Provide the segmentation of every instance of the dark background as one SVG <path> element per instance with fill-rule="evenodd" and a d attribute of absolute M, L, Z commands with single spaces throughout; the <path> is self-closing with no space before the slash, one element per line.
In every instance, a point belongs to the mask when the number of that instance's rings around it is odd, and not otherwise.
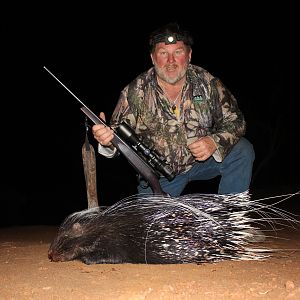
<path fill-rule="evenodd" d="M 195 41 L 193 49 L 192 63 L 203 67 L 222 80 L 236 97 L 247 121 L 247 137 L 254 145 L 256 154 L 251 191 L 255 199 L 263 195 L 276 195 L 295 192 L 300 189 L 299 162 L 299 115 L 298 111 L 299 91 L 299 53 L 297 47 L 299 36 L 296 9 L 287 4 L 275 7 L 246 6 L 224 7 L 214 4 L 206 8 L 200 2 L 193 8 L 193 4 L 183 3 L 162 8 L 161 4 L 145 3 L 143 7 L 125 4 L 111 8 L 72 6 L 72 10 L 56 5 L 40 7 L 20 7 L 7 10 L 6 18 L 2 20 L 2 90 L 1 113 L 2 163 L 0 225 L 57 224 L 69 213 L 86 208 L 87 203 L 81 151 L 85 136 L 84 116 L 80 109 L 81 105 L 57 82 L 43 69 L 44 65 L 59 78 L 69 89 L 96 113 L 104 111 L 109 118 L 116 103 L 121 89 L 139 74 L 151 66 L 147 43 L 149 32 L 169 22 L 176 21 L 191 32 Z M 135 192 L 135 172 L 123 156 L 110 160 L 97 155 L 97 176 L 99 205 L 110 205 Z M 202 182 L 196 188 L 192 185 L 185 191 L 216 192 L 217 180 Z M 300 207 L 299 197 L 291 200 L 290 204 L 296 209 Z M 97 145 L 90 134 L 90 141 L 96 149 Z"/>

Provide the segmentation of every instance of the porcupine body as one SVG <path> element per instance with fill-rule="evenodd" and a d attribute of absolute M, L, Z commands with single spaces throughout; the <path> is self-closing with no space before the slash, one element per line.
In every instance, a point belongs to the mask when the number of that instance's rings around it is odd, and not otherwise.
<path fill-rule="evenodd" d="M 128 197 L 105 209 L 95 208 L 75 213 L 66 218 L 60 227 L 57 235 L 51 244 L 47 255 L 51 261 L 61 261 L 80 260 L 87 264 L 108 263 L 138 263 L 163 264 L 201 263 L 225 260 L 260 259 L 267 257 L 269 250 L 261 247 L 255 249 L 255 243 L 251 243 L 255 230 L 252 224 L 256 220 L 248 214 L 254 211 L 260 216 L 258 222 L 272 222 L 273 216 L 283 218 L 292 222 L 298 222 L 285 212 L 278 213 L 273 206 L 268 213 L 265 206 L 258 201 L 251 201 L 248 192 L 229 195 L 205 194 L 194 194 L 177 197 L 171 197 L 148 195 L 143 196 L 139 195 Z"/>

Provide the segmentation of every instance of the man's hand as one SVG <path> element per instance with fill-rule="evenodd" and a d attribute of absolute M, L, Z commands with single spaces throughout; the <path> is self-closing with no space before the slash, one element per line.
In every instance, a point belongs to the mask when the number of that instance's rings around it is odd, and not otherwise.
<path fill-rule="evenodd" d="M 97 125 L 93 125 L 92 130 L 94 137 L 101 145 L 106 146 L 110 146 L 112 145 L 111 140 L 113 139 L 114 133 L 112 129 L 110 127 L 102 125 L 103 124 L 95 124 Z M 105 114 L 102 112 L 100 112 L 100 118 L 106 121 Z"/>
<path fill-rule="evenodd" d="M 217 148 L 212 138 L 208 136 L 204 136 L 206 137 L 202 137 L 196 141 L 187 146 L 195 158 L 195 159 L 199 161 L 204 161 L 208 159 L 215 151 Z"/>

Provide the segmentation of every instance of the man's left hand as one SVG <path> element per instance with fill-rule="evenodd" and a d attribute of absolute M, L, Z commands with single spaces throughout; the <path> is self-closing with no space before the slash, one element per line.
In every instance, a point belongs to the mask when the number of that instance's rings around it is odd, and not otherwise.
<path fill-rule="evenodd" d="M 210 157 L 215 151 L 217 148 L 212 138 L 208 136 L 204 136 L 206 137 L 202 137 L 198 140 L 188 145 L 188 147 L 195 159 L 199 161 L 204 161 Z"/>

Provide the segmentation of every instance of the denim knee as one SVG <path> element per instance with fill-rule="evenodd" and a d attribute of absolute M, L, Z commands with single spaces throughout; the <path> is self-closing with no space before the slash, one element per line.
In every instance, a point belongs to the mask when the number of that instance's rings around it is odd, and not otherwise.
<path fill-rule="evenodd" d="M 247 160 L 252 164 L 255 158 L 255 153 L 254 148 L 252 144 L 246 138 L 242 137 L 238 143 L 234 146 L 233 151 L 235 151 L 241 155 L 243 156 L 243 158 Z"/>

